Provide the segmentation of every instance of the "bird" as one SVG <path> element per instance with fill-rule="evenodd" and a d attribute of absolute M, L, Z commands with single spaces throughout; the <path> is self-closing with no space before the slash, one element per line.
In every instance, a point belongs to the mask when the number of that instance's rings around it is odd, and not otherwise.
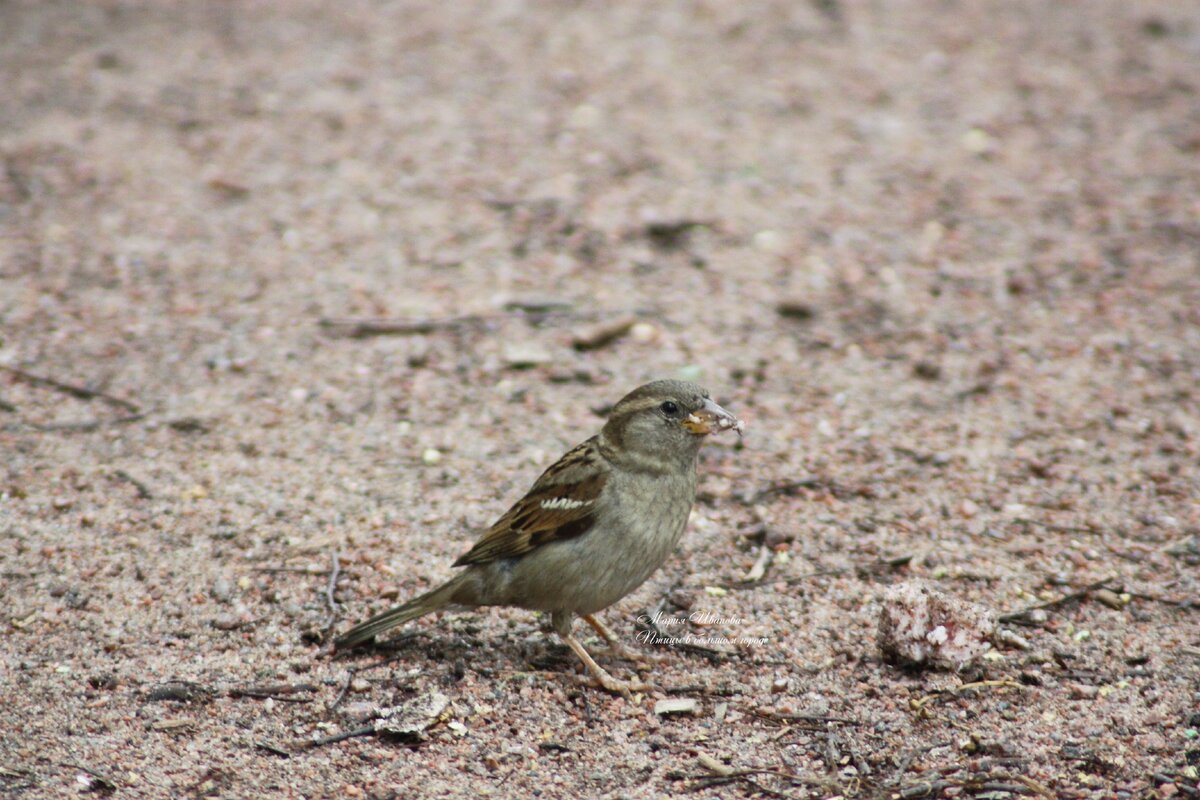
<path fill-rule="evenodd" d="M 576 615 L 583 619 L 607 642 L 613 655 L 636 661 L 653 660 L 625 649 L 615 634 L 595 615 L 637 589 L 665 562 L 684 533 L 696 495 L 698 453 L 707 435 L 733 429 L 741 437 L 745 424 L 712 400 L 708 391 L 693 382 L 658 379 L 634 389 L 616 403 L 600 431 L 565 453 L 539 476 L 527 493 L 502 515 L 453 566 L 465 569 L 438 587 L 360 623 L 335 639 L 334 650 L 339 653 L 363 644 L 394 627 L 437 611 L 509 606 L 548 613 L 554 630 L 581 661 L 590 675 L 587 684 L 627 696 L 654 688 L 640 680 L 619 680 L 598 664 L 571 631 Z"/>

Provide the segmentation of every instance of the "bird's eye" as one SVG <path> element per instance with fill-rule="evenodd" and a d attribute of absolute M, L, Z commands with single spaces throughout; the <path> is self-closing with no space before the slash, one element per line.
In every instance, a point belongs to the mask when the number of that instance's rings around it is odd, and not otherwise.
<path fill-rule="evenodd" d="M 673 416 L 679 413 L 679 407 L 675 402 L 667 400 L 661 404 L 660 409 L 665 415 Z"/>

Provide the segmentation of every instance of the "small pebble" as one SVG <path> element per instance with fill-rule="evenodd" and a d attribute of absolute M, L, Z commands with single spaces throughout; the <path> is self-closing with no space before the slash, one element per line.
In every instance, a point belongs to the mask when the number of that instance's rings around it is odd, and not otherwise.
<path fill-rule="evenodd" d="M 548 351 L 535 345 L 527 344 L 517 344 L 504 348 L 503 359 L 508 368 L 517 370 L 533 368 L 545 364 L 551 363 L 554 359 Z"/>
<path fill-rule="evenodd" d="M 228 603 L 232 599 L 233 593 L 233 587 L 230 581 L 224 578 L 219 578 L 214 581 L 210 590 L 210 595 L 219 602 L 224 603 Z"/>
<path fill-rule="evenodd" d="M 998 629 L 995 635 L 995 641 L 999 644 L 1022 650 L 1029 650 L 1031 646 L 1030 642 L 1025 638 L 1013 631 L 1008 629 Z"/>
<path fill-rule="evenodd" d="M 783 251 L 784 244 L 784 240 L 776 231 L 767 229 L 757 232 L 753 237 L 753 246 L 761 252 L 772 254 L 777 254 Z"/>
<path fill-rule="evenodd" d="M 573 336 L 572 345 L 578 351 L 588 351 L 602 348 L 618 340 L 628 334 L 638 322 L 636 317 L 629 316 L 607 321 L 579 331 Z"/>
<path fill-rule="evenodd" d="M 634 324 L 630 331 L 630 335 L 633 340 L 639 343 L 649 343 L 657 340 L 660 334 L 658 328 L 652 324 L 644 322 Z"/>
<path fill-rule="evenodd" d="M 436 465 L 441 461 L 442 453 L 438 449 L 432 448 L 426 448 L 422 454 L 422 461 L 427 465 Z"/>
<path fill-rule="evenodd" d="M 1119 595 L 1107 589 L 1102 588 L 1095 591 L 1093 595 L 1099 602 L 1108 607 L 1115 610 L 1120 610 L 1124 608 L 1126 604 Z"/>
<path fill-rule="evenodd" d="M 1099 687 L 1079 684 L 1070 684 L 1068 688 L 1072 698 L 1077 699 L 1094 699 L 1100 694 Z"/>
<path fill-rule="evenodd" d="M 776 311 L 781 317 L 794 320 L 805 321 L 813 319 L 817 314 L 816 308 L 811 304 L 803 300 L 797 299 L 784 299 L 777 303 L 776 307 Z"/>
<path fill-rule="evenodd" d="M 365 719 L 377 715 L 379 711 L 379 707 L 376 703 L 365 701 L 348 703 L 341 707 L 340 713 L 348 718 L 357 719 Z"/>
<path fill-rule="evenodd" d="M 670 698 L 657 701 L 654 708 L 654 714 L 661 716 L 679 714 L 696 714 L 698 707 L 698 702 L 692 698 Z"/>

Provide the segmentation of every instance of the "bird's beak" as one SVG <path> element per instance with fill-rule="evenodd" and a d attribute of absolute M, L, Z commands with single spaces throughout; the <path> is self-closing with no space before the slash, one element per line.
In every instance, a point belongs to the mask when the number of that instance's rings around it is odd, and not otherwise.
<path fill-rule="evenodd" d="M 691 433 L 697 435 L 706 435 L 732 429 L 741 435 L 745 424 L 724 409 L 709 399 L 705 399 L 704 404 L 700 409 L 689 414 L 681 423 L 683 427 Z"/>

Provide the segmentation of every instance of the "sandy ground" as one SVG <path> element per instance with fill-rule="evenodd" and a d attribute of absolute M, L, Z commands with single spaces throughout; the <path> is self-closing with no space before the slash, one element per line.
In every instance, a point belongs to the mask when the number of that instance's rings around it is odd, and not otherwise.
<path fill-rule="evenodd" d="M 1179 2 L 1082 2 L 468 3 L 62 2 L 0 1 L 0 563 L 0 795 L 8 797 L 664 797 L 1197 797 L 1200 667 L 1200 6 Z M 667 627 L 698 646 L 657 645 L 659 693 L 628 701 L 576 686 L 577 663 L 530 612 L 499 610 L 418 621 L 396 642 L 346 660 L 319 654 L 326 634 L 451 575 L 450 564 L 561 450 L 595 431 L 607 405 L 648 377 L 696 377 L 749 424 L 745 441 L 717 440 L 702 453 L 700 499 L 679 555 L 605 617 L 633 646 L 644 613 L 697 618 Z M 962 672 L 905 672 L 881 660 L 874 638 L 883 592 L 910 577 L 1002 615 L 1050 602 L 1043 612 L 1001 626 L 1019 636 Z M 389 708 L 397 735 L 363 736 L 307 749 L 304 743 L 367 727 Z M 625 337 L 582 351 L 573 343 L 631 315 L 639 322 Z M 376 336 L 338 320 L 425 320 Z M 695 700 L 693 714 L 655 714 L 661 700 Z"/>

